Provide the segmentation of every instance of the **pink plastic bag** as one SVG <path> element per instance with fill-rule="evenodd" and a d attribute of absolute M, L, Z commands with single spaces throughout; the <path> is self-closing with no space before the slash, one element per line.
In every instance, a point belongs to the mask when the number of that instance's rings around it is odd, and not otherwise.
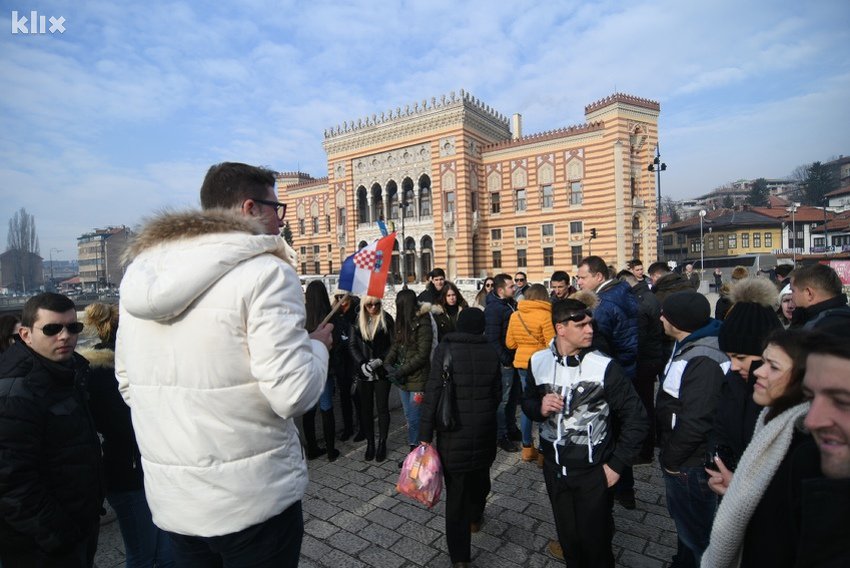
<path fill-rule="evenodd" d="M 431 509 L 439 500 L 442 489 L 442 468 L 438 453 L 431 445 L 420 445 L 410 452 L 404 461 L 396 488 L 400 493 L 408 496 L 422 503 Z"/>

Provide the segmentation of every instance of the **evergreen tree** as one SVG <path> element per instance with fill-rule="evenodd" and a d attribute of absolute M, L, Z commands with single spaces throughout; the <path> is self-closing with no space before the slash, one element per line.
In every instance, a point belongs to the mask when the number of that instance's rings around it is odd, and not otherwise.
<path fill-rule="evenodd" d="M 752 184 L 748 198 L 748 201 L 751 206 L 763 207 L 768 205 L 769 201 L 769 192 L 767 182 L 764 178 L 759 178 L 752 183 Z"/>
<path fill-rule="evenodd" d="M 728 194 L 724 196 L 722 203 L 722 207 L 726 208 L 727 209 L 733 209 L 734 207 L 734 200 L 730 194 Z"/>
<path fill-rule="evenodd" d="M 281 235 L 290 247 L 293 247 L 293 236 L 288 220 L 284 226 Z"/>
<path fill-rule="evenodd" d="M 808 169 L 807 177 L 802 186 L 803 200 L 803 204 L 814 206 L 823 206 L 825 203 L 825 194 L 836 188 L 836 182 L 828 168 L 824 166 L 821 162 L 818 161 L 811 164 Z"/>

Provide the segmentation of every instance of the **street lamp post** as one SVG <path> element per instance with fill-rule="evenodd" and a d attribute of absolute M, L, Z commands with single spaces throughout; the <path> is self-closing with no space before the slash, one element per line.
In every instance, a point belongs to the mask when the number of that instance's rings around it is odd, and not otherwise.
<path fill-rule="evenodd" d="M 706 214 L 706 210 L 703 209 L 699 211 L 700 221 L 700 280 L 701 284 L 705 279 L 704 268 L 704 237 L 703 226 L 704 218 Z"/>
<path fill-rule="evenodd" d="M 657 226 L 657 255 L 659 261 L 663 255 L 662 229 L 661 180 L 661 172 L 666 170 L 667 167 L 665 163 L 661 162 L 660 146 L 656 144 L 656 155 L 652 162 L 648 166 L 647 170 L 650 172 L 656 172 L 657 176 L 657 218 L 656 222 Z"/>
<path fill-rule="evenodd" d="M 406 254 L 405 231 L 405 222 L 407 205 L 406 196 L 406 191 L 403 186 L 402 191 L 401 210 L 402 224 L 402 240 L 400 249 L 401 253 L 401 270 L 403 289 L 407 289 L 406 266 Z"/>
<path fill-rule="evenodd" d="M 791 213 L 792 219 L 792 239 L 794 240 L 789 243 L 792 247 L 792 260 L 795 266 L 796 264 L 796 249 L 797 241 L 795 219 L 795 213 L 800 203 L 792 202 L 790 206 L 787 210 Z"/>

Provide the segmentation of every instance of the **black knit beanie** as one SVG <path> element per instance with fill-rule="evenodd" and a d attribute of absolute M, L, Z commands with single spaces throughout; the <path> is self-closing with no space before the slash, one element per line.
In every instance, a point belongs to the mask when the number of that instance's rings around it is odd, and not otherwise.
<path fill-rule="evenodd" d="M 456 328 L 458 332 L 480 335 L 484 333 L 485 327 L 485 321 L 484 312 L 476 308 L 468 308 L 461 311 L 457 321 Z"/>
<path fill-rule="evenodd" d="M 731 353 L 761 356 L 764 348 L 764 341 L 769 334 L 775 330 L 782 328 L 776 312 L 770 307 L 754 302 L 740 302 L 734 304 L 727 314 L 720 331 L 718 339 L 720 349 L 725 352 Z"/>
<path fill-rule="evenodd" d="M 692 332 L 708 324 L 710 317 L 710 305 L 706 297 L 692 290 L 690 291 L 682 291 L 671 294 L 664 299 L 662 306 L 662 314 L 667 321 L 681 331 Z"/>

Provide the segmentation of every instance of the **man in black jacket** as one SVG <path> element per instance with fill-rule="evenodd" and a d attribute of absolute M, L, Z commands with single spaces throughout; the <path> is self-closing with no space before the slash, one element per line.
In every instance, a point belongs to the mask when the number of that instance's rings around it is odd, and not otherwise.
<path fill-rule="evenodd" d="M 790 275 L 792 296 L 795 306 L 792 316 L 791 328 L 815 329 L 827 333 L 846 337 L 850 328 L 850 308 L 847 304 L 847 296 L 842 292 L 843 285 L 835 270 L 825 264 L 813 264 L 794 270 Z"/>
<path fill-rule="evenodd" d="M 702 554 L 708 545 L 716 507 L 716 497 L 707 488 L 707 474 L 703 466 L 724 376 L 731 366 L 729 359 L 719 348 L 717 336 L 720 330 L 720 322 L 710 317 L 710 304 L 703 294 L 691 290 L 673 293 L 662 301 L 662 321 L 666 334 L 675 340 L 673 354 L 665 369 L 658 391 L 656 403 L 656 423 L 659 446 L 659 461 L 665 483 L 667 508 L 676 526 L 678 540 L 676 557 L 672 565 L 679 567 L 699 567 Z"/>
<path fill-rule="evenodd" d="M 614 567 L 614 559 L 611 547 L 613 535 L 613 488 L 624 468 L 633 464 L 649 427 L 644 408 L 631 383 L 620 366 L 611 358 L 598 351 L 590 350 L 593 335 L 592 318 L 585 304 L 577 300 L 567 299 L 553 304 L 552 319 L 556 334 L 548 349 L 536 352 L 529 361 L 528 376 L 522 407 L 526 415 L 535 422 L 542 422 L 541 445 L 544 456 L 544 477 L 554 516 L 557 534 L 568 566 Z"/>
<path fill-rule="evenodd" d="M 0 361 L 0 509 L 0 560 L 5 568 L 40 566 L 92 566 L 97 546 L 100 513 L 104 493 L 101 466 L 101 448 L 88 408 L 84 389 L 89 364 L 74 351 L 82 325 L 78 322 L 73 302 L 60 294 L 44 293 L 33 297 L 26 303 L 22 314 L 21 341 L 13 344 Z"/>
<path fill-rule="evenodd" d="M 510 318 L 515 309 L 515 303 L 513 299 L 516 287 L 511 276 L 503 273 L 495 276 L 493 290 L 486 298 L 486 307 L 484 312 L 486 325 L 485 330 L 486 337 L 498 354 L 502 367 L 502 401 L 498 409 L 497 434 L 499 446 L 506 452 L 517 452 L 518 448 L 509 437 L 510 432 L 519 431 L 516 425 L 516 405 L 508 403 L 515 380 L 515 371 L 513 364 L 515 352 L 506 347 L 506 334 Z"/>
<path fill-rule="evenodd" d="M 814 333 L 808 341 L 808 353 L 803 387 L 805 396 L 812 401 L 803 425 L 813 434 L 821 456 L 820 466 L 825 478 L 803 480 L 800 537 L 796 566 L 826 568 L 850 565 L 850 370 L 850 345 L 843 339 Z"/>

